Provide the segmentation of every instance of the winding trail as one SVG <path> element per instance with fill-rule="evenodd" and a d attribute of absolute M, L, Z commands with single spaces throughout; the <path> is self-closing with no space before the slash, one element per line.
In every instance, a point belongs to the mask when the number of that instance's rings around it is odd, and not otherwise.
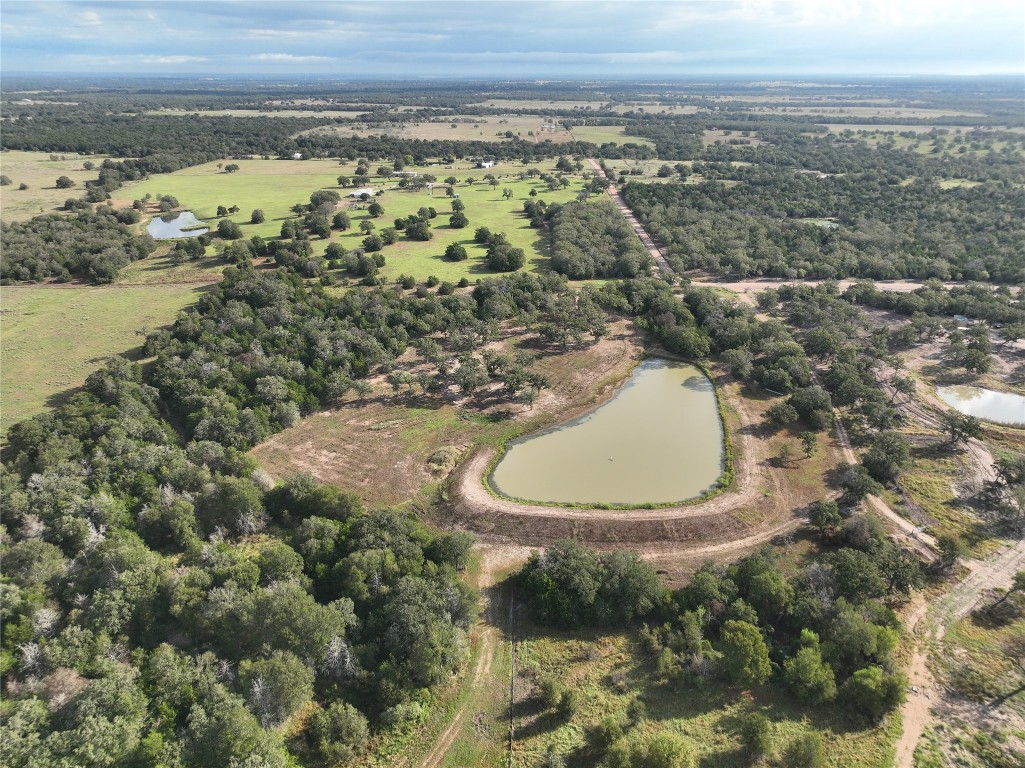
<path fill-rule="evenodd" d="M 500 596 L 496 585 L 500 575 L 510 567 L 526 561 L 532 549 L 520 546 L 489 546 L 481 549 L 481 564 L 477 585 L 485 605 L 480 625 L 480 646 L 471 678 L 462 684 L 470 688 L 469 692 L 463 695 L 463 700 L 447 726 L 437 738 L 428 753 L 416 764 L 418 768 L 438 768 L 456 740 L 469 716 L 476 692 L 492 683 L 490 679 L 494 659 L 501 650 L 503 642 L 498 627 L 502 626 L 504 621 Z"/>
<path fill-rule="evenodd" d="M 915 635 L 916 643 L 908 669 L 910 691 L 902 710 L 903 731 L 896 745 L 894 765 L 898 768 L 913 768 L 916 746 L 938 709 L 961 710 L 954 699 L 934 679 L 927 664 L 930 653 L 935 651 L 949 628 L 978 605 L 984 593 L 992 589 L 1005 589 L 1010 586 L 1014 574 L 1025 567 L 1025 539 L 1007 547 L 988 560 L 965 562 L 970 571 L 963 580 L 932 603 L 927 603 L 921 593 L 916 596 L 912 613 L 908 620 L 908 630 Z M 966 717 L 962 710 L 958 717 Z"/>

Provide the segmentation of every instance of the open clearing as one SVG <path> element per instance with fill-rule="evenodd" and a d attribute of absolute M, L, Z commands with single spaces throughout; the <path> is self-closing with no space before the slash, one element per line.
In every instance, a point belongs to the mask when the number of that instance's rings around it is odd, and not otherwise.
<path fill-rule="evenodd" d="M 0 217 L 4 222 L 23 221 L 42 214 L 57 212 L 68 198 L 80 198 L 84 196 L 86 181 L 96 180 L 98 170 L 83 170 L 83 163 L 89 161 L 98 167 L 107 156 L 81 156 L 74 153 L 66 153 L 57 156 L 65 159 L 50 160 L 51 154 L 42 152 L 6 151 L 0 153 L 0 173 L 10 177 L 12 184 L 0 187 Z M 59 176 L 67 176 L 77 184 L 69 189 L 59 189 L 54 185 Z M 18 188 L 23 182 L 29 186 L 25 191 Z"/>
<path fill-rule="evenodd" d="M 374 395 L 362 405 L 354 402 L 335 410 L 318 413 L 256 447 L 252 452 L 263 468 L 277 479 L 305 471 L 326 482 L 359 491 L 370 506 L 398 504 L 413 498 L 444 477 L 430 468 L 427 460 L 439 450 L 450 451 L 461 459 L 473 444 L 497 445 L 513 436 L 566 418 L 566 414 L 585 410 L 610 394 L 614 385 L 627 377 L 640 353 L 635 330 L 624 320 L 610 325 L 610 334 L 598 343 L 565 353 L 542 355 L 533 368 L 550 379 L 553 388 L 541 391 L 532 408 L 522 403 L 491 402 L 485 392 L 468 401 L 452 392 L 450 398 L 423 400 L 394 394 L 383 381 L 377 381 Z M 520 346 L 531 340 L 531 335 L 517 330 L 510 339 Z M 406 367 L 415 365 L 415 361 L 404 358 Z"/>
<path fill-rule="evenodd" d="M 332 134 L 362 137 L 383 135 L 406 139 L 468 141 L 506 141 L 515 138 L 539 141 L 549 140 L 555 143 L 565 143 L 573 140 L 572 135 L 553 118 L 545 118 L 539 115 L 515 115 L 491 116 L 454 115 L 413 122 L 387 122 L 383 123 L 359 122 L 350 124 L 323 126 L 304 131 L 299 135 L 314 134 Z"/>
<path fill-rule="evenodd" d="M 795 114 L 810 115 L 828 115 L 858 117 L 898 118 L 917 119 L 927 119 L 947 117 L 984 117 L 984 113 L 943 109 L 897 107 L 889 106 L 849 106 L 837 107 L 815 106 L 791 106 L 781 107 L 763 106 L 749 111 L 759 113 Z"/>
<path fill-rule="evenodd" d="M 745 690 L 717 685 L 697 690 L 681 689 L 658 678 L 655 661 L 646 655 L 636 633 L 595 630 L 562 631 L 534 626 L 510 587 L 508 577 L 522 566 L 530 551 L 524 547 L 483 545 L 478 566 L 470 577 L 479 585 L 485 600 L 484 615 L 474 634 L 473 655 L 464 672 L 459 693 L 445 694 L 451 708 L 447 726 L 432 722 L 415 735 L 406 748 L 386 762 L 368 761 L 367 765 L 416 766 L 420 768 L 462 768 L 472 766 L 534 768 L 549 748 L 567 757 L 569 765 L 592 765 L 593 756 L 584 750 L 585 732 L 609 715 L 626 719 L 627 707 L 637 698 L 645 703 L 648 717 L 631 731 L 633 738 L 665 729 L 686 735 L 696 744 L 701 766 L 732 768 L 746 764 L 737 734 L 738 717 L 756 711 L 769 717 L 771 744 L 777 754 L 797 735 L 813 729 L 822 731 L 827 767 L 888 768 L 893 758 L 892 744 L 901 724 L 893 715 L 874 728 L 852 729 L 830 708 L 807 709 L 795 705 L 790 697 L 766 687 Z M 569 722 L 543 710 L 537 699 L 537 682 L 543 678 L 556 678 L 579 693 L 579 707 Z M 799 560 L 802 547 L 794 545 L 790 554 Z M 515 674 L 512 660 L 515 641 Z"/>
<path fill-rule="evenodd" d="M 609 102 L 602 100 L 555 100 L 533 99 L 512 99 L 497 98 L 486 101 L 474 103 L 467 106 L 499 109 L 536 110 L 556 110 L 560 111 L 573 110 L 599 110 Z"/>
<path fill-rule="evenodd" d="M 708 111 L 705 107 L 693 105 L 665 104 L 654 102 L 631 102 L 626 104 L 618 104 L 612 107 L 611 111 L 621 114 L 632 112 L 651 114 L 684 115 Z"/>
<path fill-rule="evenodd" d="M 702 144 L 706 147 L 718 143 L 730 143 L 731 141 L 750 146 L 761 146 L 767 143 L 758 138 L 756 134 L 749 132 L 741 132 L 722 129 L 708 129 L 703 132 L 702 137 Z M 745 136 L 744 133 L 750 134 Z"/>
<path fill-rule="evenodd" d="M 577 141 L 591 142 L 596 144 L 615 143 L 621 145 L 629 143 L 645 146 L 655 146 L 651 140 L 641 137 L 628 135 L 625 131 L 625 126 L 608 125 L 600 126 L 573 126 L 572 131 L 573 136 Z"/>
<path fill-rule="evenodd" d="M 3 435 L 12 424 L 54 405 L 63 393 L 82 384 L 87 376 L 101 366 L 105 358 L 118 354 L 138 355 L 144 329 L 152 331 L 173 321 L 178 311 L 197 300 L 200 290 L 187 284 L 145 287 L 103 287 L 3 286 L 2 332 L 3 364 L 0 373 L 0 389 L 3 393 L 0 425 Z"/>

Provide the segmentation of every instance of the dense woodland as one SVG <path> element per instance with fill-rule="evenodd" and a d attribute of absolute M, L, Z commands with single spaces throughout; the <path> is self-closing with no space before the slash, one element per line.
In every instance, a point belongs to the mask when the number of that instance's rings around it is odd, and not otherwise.
<path fill-rule="evenodd" d="M 113 282 L 121 268 L 134 261 L 144 258 L 154 250 L 156 244 L 149 235 L 136 235 L 121 216 L 106 206 L 95 211 L 82 211 L 73 216 L 54 214 L 36 217 L 24 223 L 0 224 L 0 248 L 4 252 L 0 264 L 0 280 L 5 283 L 19 281 L 40 281 L 49 278 L 66 281 L 77 275 L 98 283 Z"/>
<path fill-rule="evenodd" d="M 114 211 L 101 203 L 123 182 L 216 159 L 292 154 L 371 162 L 488 156 L 529 161 L 558 156 L 572 169 L 586 156 L 666 160 L 659 185 L 626 180 L 625 197 L 679 267 L 724 274 L 788 277 L 961 279 L 981 282 L 947 290 L 937 280 L 910 294 L 884 293 L 866 280 L 841 293 L 834 283 L 764 291 L 758 310 L 710 291 L 650 277 L 650 259 L 613 206 L 582 200 L 560 206 L 529 201 L 524 214 L 547 237 L 553 271 L 483 280 L 459 293 L 452 284 L 382 286 L 376 274 L 390 238 L 430 236 L 430 210 L 368 236 L 361 251 L 314 258 L 308 238 L 350 225 L 326 216 L 323 198 L 300 204 L 280 238 L 244 240 L 225 227 L 225 278 L 195 306 L 145 341 L 146 367 L 113 358 L 60 407 L 10 429 L 0 479 L 4 499 L 0 743 L 5 766 L 335 766 L 372 749 L 377 735 L 415 728 L 430 714 L 436 689 L 464 664 L 479 597 L 459 577 L 470 561 L 471 536 L 426 528 L 417 507 L 367 510 L 356 495 L 300 475 L 272 487 L 245 451 L 328 405 L 359 408 L 380 375 L 393 390 L 473 409 L 481 392 L 530 403 L 550 382 L 533 370 L 533 352 L 497 353 L 487 347 L 515 324 L 536 332 L 546 354 L 600 340 L 613 317 L 630 317 L 651 336 L 652 346 L 689 359 L 715 358 L 746 387 L 782 397 L 767 413 L 765 429 L 789 431 L 810 451 L 838 408 L 865 457 L 830 478 L 836 493 L 807 509 L 822 555 L 791 573 L 769 547 L 728 566 L 707 566 L 675 593 L 639 558 L 562 543 L 531 559 L 518 578 L 536 622 L 564 627 L 630 627 L 660 676 L 674 685 L 780 686 L 802 706 L 846 707 L 868 725 L 902 701 L 905 684 L 893 656 L 901 625 L 892 610 L 927 574 L 856 509 L 864 495 L 899 485 L 911 451 L 900 427 L 899 397 L 910 391 L 891 357 L 911 345 L 945 339 L 949 364 L 979 373 L 990 363 L 989 334 L 948 328 L 952 313 L 1000 324 L 1005 341 L 1025 337 L 1024 282 L 1021 136 L 968 128 L 1014 124 L 1015 116 L 995 109 L 986 117 L 944 122 L 966 127 L 965 136 L 935 133 L 928 155 L 824 134 L 807 115 L 766 115 L 724 109 L 702 85 L 685 94 L 654 85 L 607 86 L 607 110 L 530 110 L 575 124 L 621 125 L 656 145 L 511 141 L 447 142 L 297 132 L 349 120 L 329 114 L 358 102 L 416 107 L 406 117 L 366 107 L 376 122 L 517 111 L 479 106 L 494 97 L 579 98 L 571 87 L 359 85 L 316 118 L 219 118 L 141 114 L 154 108 L 295 108 L 295 89 L 199 91 L 163 82 L 75 93 L 76 106 L 4 103 L 3 148 L 109 154 L 81 207 L 2 228 L 3 281 L 115 280 L 119 268 L 152 252 L 152 240 L 130 233 L 137 211 Z M 1019 459 L 1004 457 L 985 501 L 995 525 L 1021 530 L 1025 475 Z M 499 233 L 475 230 L 493 270 L 516 270 L 525 256 Z M 715 115 L 671 117 L 611 110 L 643 98 L 716 109 Z M 614 729 L 587 738 L 609 765 L 647 765 L 648 756 L 627 754 Z M 936 84 L 939 102 L 970 110 L 991 102 L 958 86 Z M 364 284 L 339 295 L 319 285 L 325 266 L 349 271 Z M 907 321 L 879 331 L 865 323 L 863 306 L 892 311 Z M 737 131 L 736 141 L 703 146 L 702 131 L 712 127 Z M 949 425 L 952 451 L 979 427 L 962 419 Z M 952 567 L 964 545 L 950 539 L 938 568 Z M 896 83 L 886 93 L 909 103 L 923 94 Z M 845 106 L 883 86 L 854 83 Z M 253 256 L 272 256 L 279 269 L 254 271 Z M 576 290 L 566 280 L 622 278 Z M 171 258 L 186 261 L 200 255 L 186 243 Z M 939 183 L 953 178 L 980 183 L 949 190 Z M 302 96 L 329 95 L 327 86 L 309 86 Z M 800 220 L 833 218 L 836 229 Z M 416 373 L 399 361 L 412 350 Z M 756 93 L 738 83 L 724 92 Z"/>
<path fill-rule="evenodd" d="M 1025 209 L 1019 187 L 1003 182 L 943 190 L 936 181 L 918 180 L 904 186 L 900 170 L 851 172 L 825 177 L 801 172 L 800 168 L 713 166 L 710 170 L 719 178 L 698 184 L 646 184 L 630 181 L 623 190 L 627 202 L 652 234 L 685 269 L 701 269 L 713 274 L 797 278 L 833 278 L 983 280 L 1017 284 L 1025 281 L 1023 254 Z"/>
<path fill-rule="evenodd" d="M 574 203 L 559 207 L 545 217 L 549 219 L 551 268 L 573 280 L 599 278 L 628 278 L 647 273 L 651 267 L 651 258 L 619 210 L 608 200 L 596 204 Z"/>

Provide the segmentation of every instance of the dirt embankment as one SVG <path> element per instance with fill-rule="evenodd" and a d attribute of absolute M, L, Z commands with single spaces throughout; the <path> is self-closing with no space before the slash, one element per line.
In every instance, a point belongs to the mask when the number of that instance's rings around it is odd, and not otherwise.
<path fill-rule="evenodd" d="M 495 452 L 491 448 L 478 449 L 449 479 L 447 522 L 476 531 L 486 542 L 543 546 L 567 537 L 599 547 L 634 549 L 657 558 L 707 556 L 722 552 L 742 552 L 799 525 L 798 507 L 810 500 L 782 477 L 787 470 L 775 466 L 773 446 L 759 428 L 764 404 L 741 397 L 737 384 L 718 381 L 721 392 L 731 407 L 727 425 L 734 445 L 734 485 L 720 495 L 701 503 L 661 509 L 595 509 L 525 504 L 492 495 L 483 485 L 483 476 Z"/>

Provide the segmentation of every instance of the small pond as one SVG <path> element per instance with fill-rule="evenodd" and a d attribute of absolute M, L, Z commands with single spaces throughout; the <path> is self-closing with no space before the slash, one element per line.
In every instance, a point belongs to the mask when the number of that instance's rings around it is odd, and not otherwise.
<path fill-rule="evenodd" d="M 155 239 L 167 239 L 193 237 L 209 232 L 209 228 L 190 211 L 184 211 L 179 213 L 171 213 L 156 217 L 147 225 L 147 232 Z M 201 227 L 196 229 L 190 229 L 193 227 Z"/>
<path fill-rule="evenodd" d="M 969 386 L 938 387 L 937 394 L 942 401 L 962 412 L 984 420 L 1017 426 L 1025 426 L 1025 396 Z"/>
<path fill-rule="evenodd" d="M 722 429 L 713 385 L 697 366 L 652 358 L 640 364 L 614 397 L 604 405 L 563 425 L 513 441 L 495 467 L 489 479 L 493 489 L 508 497 L 541 502 L 641 505 L 648 503 L 669 503 L 697 497 L 713 488 L 724 470 L 725 461 Z"/>

